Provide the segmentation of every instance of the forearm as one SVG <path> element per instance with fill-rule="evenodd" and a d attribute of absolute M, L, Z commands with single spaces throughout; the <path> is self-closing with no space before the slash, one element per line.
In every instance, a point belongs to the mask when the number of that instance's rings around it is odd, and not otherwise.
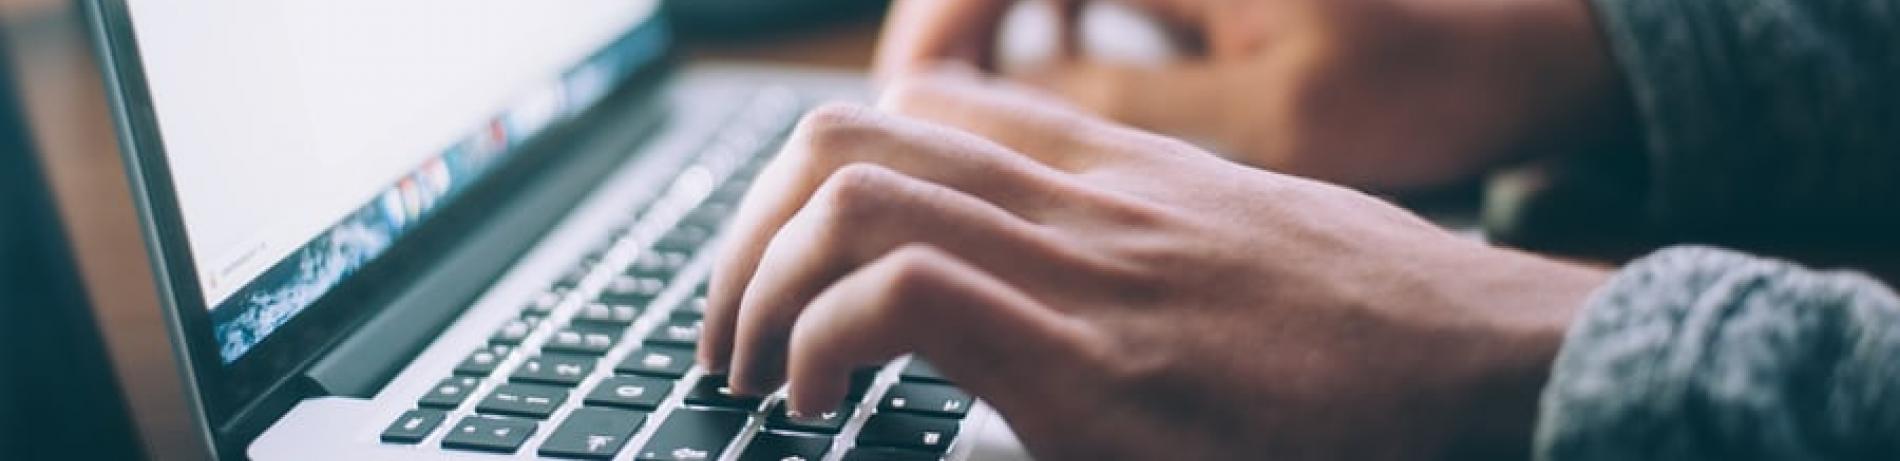
<path fill-rule="evenodd" d="M 1549 461 L 1659 459 L 1894 459 L 1900 451 L 1900 361 L 1900 299 L 1876 282 L 1856 275 L 1811 272 L 1794 266 L 1711 249 L 1690 247 L 1665 250 L 1631 265 L 1596 294 L 1570 331 L 1544 394 L 1536 443 L 1536 458 Z"/>

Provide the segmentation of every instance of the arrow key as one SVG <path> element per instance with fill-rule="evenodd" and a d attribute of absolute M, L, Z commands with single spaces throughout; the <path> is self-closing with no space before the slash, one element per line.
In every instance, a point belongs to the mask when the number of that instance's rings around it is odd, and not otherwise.
<path fill-rule="evenodd" d="M 443 437 L 442 444 L 444 448 L 484 451 L 500 453 L 513 453 L 532 435 L 536 428 L 536 422 L 518 419 L 477 416 L 470 416 L 464 418 Z"/>
<path fill-rule="evenodd" d="M 637 451 L 636 459 L 640 461 L 708 461 L 720 459 L 725 450 L 748 422 L 748 414 L 730 411 L 679 408 L 674 410 L 658 428 L 644 447 Z"/>
<path fill-rule="evenodd" d="M 568 415 L 566 419 L 541 445 L 538 451 L 539 455 L 568 458 L 605 460 L 611 458 L 624 447 L 647 418 L 648 414 L 644 412 L 593 407 L 578 408 Z"/>

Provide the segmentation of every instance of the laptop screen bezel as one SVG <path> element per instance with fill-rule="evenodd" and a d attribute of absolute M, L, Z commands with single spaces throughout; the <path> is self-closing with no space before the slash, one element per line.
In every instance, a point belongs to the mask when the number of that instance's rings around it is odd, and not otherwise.
<path fill-rule="evenodd" d="M 396 272 L 393 261 L 408 253 L 424 253 L 417 238 L 400 239 L 386 254 L 319 299 L 240 358 L 226 365 L 220 357 L 213 330 L 212 316 L 201 288 L 153 105 L 126 0 L 101 0 L 88 3 L 93 32 L 101 56 L 129 179 L 148 248 L 168 328 L 174 340 L 174 354 L 183 368 L 187 397 L 209 441 L 227 422 L 264 394 L 289 382 L 292 376 L 376 310 L 367 298 L 376 290 L 364 289 L 374 274 Z M 623 39 L 638 34 L 655 34 L 661 40 L 667 40 L 663 15 L 656 13 L 622 34 Z M 528 160 L 512 155 L 487 176 L 476 183 L 476 188 L 493 181 Z M 417 231 L 420 235 L 455 223 L 427 222 Z M 449 215 L 453 209 L 479 206 L 471 203 L 452 203 L 442 214 Z M 641 68 L 660 67 L 663 57 L 656 56 L 653 60 L 639 64 Z"/>

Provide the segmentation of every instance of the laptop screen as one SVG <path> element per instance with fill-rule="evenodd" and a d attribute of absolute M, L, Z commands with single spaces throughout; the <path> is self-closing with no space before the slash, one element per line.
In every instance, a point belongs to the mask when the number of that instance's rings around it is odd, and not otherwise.
<path fill-rule="evenodd" d="M 526 138 L 601 98 L 621 75 L 660 52 L 658 45 L 627 34 L 654 13 L 654 0 L 500 1 L 496 0 L 160 1 L 128 1 L 127 9 L 150 94 L 151 110 L 165 153 L 191 258 L 222 361 L 230 364 L 391 247 Z"/>

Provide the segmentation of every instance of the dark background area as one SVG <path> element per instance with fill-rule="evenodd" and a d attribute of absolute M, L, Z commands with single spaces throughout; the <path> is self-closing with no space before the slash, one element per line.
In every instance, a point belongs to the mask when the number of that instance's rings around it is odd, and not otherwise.
<path fill-rule="evenodd" d="M 881 14 L 889 0 L 667 0 L 667 14 L 684 37 L 697 40 L 740 41 L 832 23 L 858 21 Z"/>
<path fill-rule="evenodd" d="M 114 383 L 97 325 L 89 309 L 37 158 L 34 154 L 17 101 L 8 62 L 0 58 L 0 459 L 133 459 L 141 455 L 129 423 L 124 403 Z M 6 50 L 4 38 L 0 38 L 0 50 Z"/>

